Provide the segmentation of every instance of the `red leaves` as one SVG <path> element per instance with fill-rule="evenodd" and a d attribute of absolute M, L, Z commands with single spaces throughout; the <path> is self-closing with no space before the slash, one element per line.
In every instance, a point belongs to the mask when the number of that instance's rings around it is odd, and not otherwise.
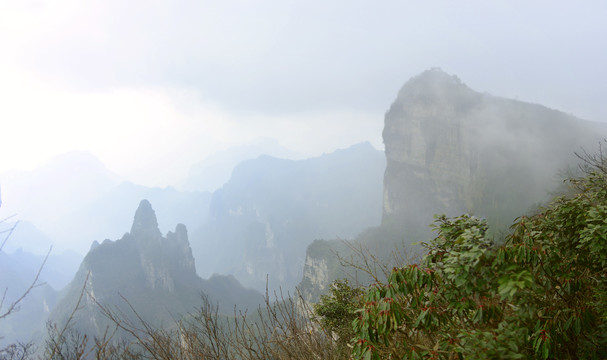
<path fill-rule="evenodd" d="M 547 331 L 545 329 L 541 329 L 543 330 L 540 330 L 540 334 L 539 334 L 542 341 L 546 341 L 548 338 Z"/>

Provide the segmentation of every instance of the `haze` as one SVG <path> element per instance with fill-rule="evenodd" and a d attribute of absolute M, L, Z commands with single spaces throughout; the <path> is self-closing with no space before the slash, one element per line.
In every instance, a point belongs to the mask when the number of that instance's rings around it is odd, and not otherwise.
<path fill-rule="evenodd" d="M 356 255 L 358 245 L 370 250 L 387 270 L 402 263 L 391 264 L 387 254 L 401 246 L 408 260 L 421 251 L 417 244 L 430 238 L 434 214 L 482 216 L 500 239 L 514 218 L 534 210 L 564 188 L 562 177 L 575 172 L 580 148 L 592 153 L 601 139 L 607 138 L 607 4 L 603 1 L 428 1 L 158 0 L 0 0 L 0 290 L 0 354 L 6 343 L 27 341 L 45 335 L 45 323 L 91 324 L 88 340 L 102 333 L 105 325 L 95 304 L 118 305 L 123 300 L 144 319 L 175 320 L 199 304 L 201 293 L 232 313 L 242 299 L 251 310 L 263 299 L 262 293 L 293 293 L 297 286 L 310 301 L 332 288 L 331 281 L 345 275 L 342 261 Z M 27 293 L 22 310 L 4 317 L 2 310 Z M 28 294 L 31 278 L 47 283 Z M 86 289 L 88 306 L 78 306 Z M 366 281 L 354 271 L 352 279 Z"/>
<path fill-rule="evenodd" d="M 3 136 L 0 145 L 0 170 L 31 168 L 58 154 L 77 149 L 91 152 L 121 177 L 141 184 L 163 186 L 178 183 L 188 172 L 191 165 L 220 150 L 265 138 L 277 139 L 281 145 L 303 156 L 317 155 L 367 139 L 380 149 L 383 115 L 401 85 L 410 77 L 434 65 L 463 78 L 469 86 L 499 95 L 543 104 L 597 122 L 607 118 L 607 104 L 601 96 L 607 92 L 607 76 L 603 66 L 607 61 L 607 3 L 600 1 L 571 2 L 567 1 L 427 1 L 423 2 L 401 1 L 366 2 L 362 1 L 128 1 L 31 1 L 0 1 L 0 116 Z"/>

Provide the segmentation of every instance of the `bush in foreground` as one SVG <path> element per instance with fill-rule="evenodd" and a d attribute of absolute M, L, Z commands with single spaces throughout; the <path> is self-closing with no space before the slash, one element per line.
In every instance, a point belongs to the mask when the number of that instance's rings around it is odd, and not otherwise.
<path fill-rule="evenodd" d="M 512 228 L 503 245 L 499 246 L 488 236 L 486 221 L 467 215 L 452 219 L 441 216 L 436 219 L 437 237 L 426 246 L 428 253 L 420 265 L 411 265 L 393 270 L 386 284 L 372 286 L 367 292 L 364 305 L 354 323 L 355 333 L 353 357 L 357 359 L 418 358 L 441 359 L 485 359 L 489 358 L 512 359 L 599 359 L 607 357 L 607 175 L 601 156 L 590 160 L 585 178 L 569 181 L 578 190 L 571 196 L 558 198 L 533 216 L 519 218 Z"/>

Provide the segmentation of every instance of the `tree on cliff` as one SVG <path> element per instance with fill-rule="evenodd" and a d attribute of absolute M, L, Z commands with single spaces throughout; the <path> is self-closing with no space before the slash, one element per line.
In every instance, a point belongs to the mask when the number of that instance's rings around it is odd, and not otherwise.
<path fill-rule="evenodd" d="M 558 198 L 534 215 L 517 219 L 503 245 L 499 246 L 489 237 L 487 222 L 469 215 L 451 219 L 441 216 L 436 219 L 437 237 L 426 246 L 429 252 L 422 263 L 394 269 L 386 284 L 377 284 L 368 289 L 364 305 L 355 321 L 354 359 L 406 358 L 452 359 L 521 358 L 549 359 L 606 358 L 607 349 L 607 159 L 600 153 L 596 156 L 585 156 L 585 178 L 568 180 L 576 191 L 569 195 Z"/>

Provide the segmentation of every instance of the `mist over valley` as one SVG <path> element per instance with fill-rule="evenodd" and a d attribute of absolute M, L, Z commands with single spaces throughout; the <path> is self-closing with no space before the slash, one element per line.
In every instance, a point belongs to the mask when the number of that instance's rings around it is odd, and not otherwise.
<path fill-rule="evenodd" d="M 0 70 L 0 313 L 0 359 L 75 358 L 355 359 L 426 356 L 475 358 L 483 346 L 501 356 L 551 358 L 558 353 L 574 358 L 607 351 L 604 339 L 605 267 L 602 201 L 607 115 L 603 94 L 607 93 L 605 4 L 528 4 L 521 2 L 397 3 L 263 1 L 255 6 L 238 1 L 221 4 L 161 1 L 153 3 L 108 1 L 83 4 L 44 1 L 0 5 Z M 564 321 L 548 303 L 556 304 L 573 318 Z M 533 313 L 523 314 L 521 304 L 528 304 Z"/>

